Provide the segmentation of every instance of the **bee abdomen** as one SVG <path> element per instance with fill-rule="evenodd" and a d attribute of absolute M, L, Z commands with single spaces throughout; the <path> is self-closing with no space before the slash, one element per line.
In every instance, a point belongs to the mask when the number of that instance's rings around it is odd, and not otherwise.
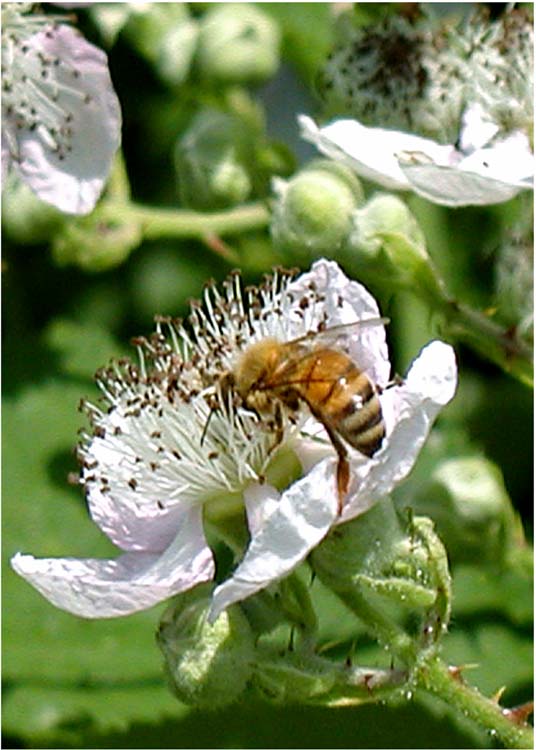
<path fill-rule="evenodd" d="M 350 445 L 368 457 L 373 456 L 381 447 L 385 433 L 385 427 L 382 414 L 380 400 L 369 380 L 361 373 L 355 384 L 360 386 L 354 390 L 354 396 L 350 399 L 342 413 L 338 414 L 338 431 Z M 366 381 L 366 387 L 362 387 L 364 378 Z"/>

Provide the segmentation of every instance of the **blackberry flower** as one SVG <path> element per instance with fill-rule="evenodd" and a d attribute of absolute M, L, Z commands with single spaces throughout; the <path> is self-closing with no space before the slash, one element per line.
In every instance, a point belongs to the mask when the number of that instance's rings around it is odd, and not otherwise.
<path fill-rule="evenodd" d="M 273 415 L 254 412 L 230 390 L 221 386 L 223 374 L 233 370 L 247 346 L 270 336 L 284 342 L 328 328 L 380 317 L 376 302 L 363 286 L 348 279 L 334 262 L 320 260 L 307 272 L 294 279 L 287 272 L 277 272 L 261 286 L 243 289 L 238 275 L 232 275 L 220 290 L 214 284 L 206 287 L 203 303 L 194 303 L 188 323 L 161 319 L 152 338 L 137 340 L 139 364 L 121 360 L 97 375 L 105 405 L 84 404 L 93 428 L 83 436 L 79 451 L 82 466 L 80 482 L 85 489 L 92 519 L 123 553 L 114 560 L 42 559 L 19 553 L 12 559 L 13 568 L 57 606 L 84 617 L 110 617 L 138 611 L 214 577 L 214 557 L 204 535 L 207 522 L 217 532 L 222 518 L 240 517 L 245 505 L 250 537 L 246 552 L 232 575 L 214 590 L 210 619 L 215 619 L 222 610 L 289 574 L 326 535 L 333 526 L 358 516 L 387 494 L 409 473 L 440 408 L 452 398 L 456 383 L 456 366 L 452 348 L 440 341 L 430 342 L 413 364 L 404 381 L 389 388 L 390 368 L 383 324 L 364 326 L 348 342 L 348 354 L 377 386 L 387 435 L 380 450 L 370 459 L 349 447 L 350 481 L 341 512 L 337 487 L 337 456 L 322 421 L 315 419 L 305 404 L 284 410 L 277 442 Z M 289 455 L 297 470 L 288 475 Z"/>
<path fill-rule="evenodd" d="M 28 14 L 32 4 L 20 3 L 4 3 L 2 9 L 2 178 L 11 169 L 44 201 L 66 213 L 85 214 L 92 210 L 102 191 L 114 156 L 120 144 L 121 113 L 119 103 L 111 82 L 106 55 L 87 41 L 74 29 L 46 16 Z"/>

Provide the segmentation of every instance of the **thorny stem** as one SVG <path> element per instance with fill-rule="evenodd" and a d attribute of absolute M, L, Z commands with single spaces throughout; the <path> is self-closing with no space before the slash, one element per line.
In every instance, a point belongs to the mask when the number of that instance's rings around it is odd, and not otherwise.
<path fill-rule="evenodd" d="M 508 329 L 492 320 L 489 316 L 454 299 L 449 295 L 444 282 L 433 265 L 428 263 L 424 265 L 423 277 L 424 281 L 420 286 L 415 284 L 414 291 L 428 304 L 443 317 L 445 332 L 464 342 L 483 356 L 494 362 L 507 372 L 513 375 L 529 386 L 533 385 L 533 352 L 530 346 L 520 339 L 515 329 Z"/>
<path fill-rule="evenodd" d="M 437 655 L 433 649 L 419 652 L 417 643 L 405 632 L 376 609 L 355 589 L 348 589 L 338 593 L 346 604 L 364 623 L 377 640 L 383 645 L 388 646 L 394 657 L 398 658 L 406 667 L 414 667 L 411 678 L 412 685 L 432 693 L 446 703 L 477 723 L 509 748 L 534 748 L 533 730 L 526 725 L 516 724 L 499 704 L 485 697 L 476 689 L 463 682 L 455 670 L 451 670 Z"/>
<path fill-rule="evenodd" d="M 483 727 L 493 736 L 497 738 L 508 748 L 534 748 L 533 730 L 526 725 L 518 725 L 507 716 L 504 709 L 496 702 L 483 696 L 477 689 L 466 685 L 440 658 L 436 657 L 427 661 L 414 673 L 417 686 L 432 693 L 463 714 Z"/>
<path fill-rule="evenodd" d="M 510 331 L 491 320 L 486 315 L 463 304 L 450 300 L 444 300 L 442 306 L 446 321 L 447 331 L 502 367 L 505 371 L 510 372 L 530 386 L 533 381 L 533 354 L 531 348 L 516 336 L 515 330 Z"/>

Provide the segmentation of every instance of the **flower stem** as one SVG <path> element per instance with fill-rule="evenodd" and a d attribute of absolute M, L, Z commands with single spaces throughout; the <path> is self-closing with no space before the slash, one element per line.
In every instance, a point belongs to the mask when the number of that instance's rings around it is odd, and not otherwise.
<path fill-rule="evenodd" d="M 355 589 L 347 589 L 343 592 L 336 592 L 364 623 L 381 644 L 389 647 L 390 651 L 408 667 L 414 666 L 411 681 L 415 686 L 430 692 L 461 713 L 473 720 L 495 737 L 499 738 L 507 748 L 532 748 L 534 742 L 532 729 L 525 725 L 519 725 L 509 718 L 498 704 L 482 695 L 478 690 L 465 684 L 459 677 L 459 670 L 452 670 L 438 657 L 433 649 L 428 649 L 419 653 L 419 644 L 399 627 L 375 608 Z"/>
<path fill-rule="evenodd" d="M 144 238 L 151 240 L 166 237 L 197 238 L 201 239 L 215 235 L 235 234 L 256 229 L 264 228 L 268 224 L 269 216 L 268 208 L 260 202 L 240 206 L 223 211 L 215 212 L 203 212 L 179 209 L 159 208 L 132 203 L 115 203 L 114 208 L 120 218 L 124 220 L 136 221 L 141 224 Z"/>
<path fill-rule="evenodd" d="M 414 664 L 417 657 L 417 645 L 411 637 L 400 627 L 381 613 L 378 609 L 372 606 L 356 587 L 346 588 L 342 591 L 335 591 L 347 606 L 355 613 L 381 645 L 389 647 L 390 651 L 403 662 L 406 667 Z"/>
<path fill-rule="evenodd" d="M 427 660 L 416 672 L 415 677 L 417 686 L 431 692 L 446 703 L 483 727 L 493 736 L 498 738 L 507 748 L 534 748 L 534 738 L 532 729 L 525 725 L 518 725 L 508 717 L 498 703 L 485 697 L 476 689 L 467 685 L 460 679 L 459 674 L 456 670 L 450 670 L 446 664 L 437 657 Z"/>
<path fill-rule="evenodd" d="M 446 321 L 447 331 L 502 367 L 506 371 L 517 376 L 521 380 L 530 386 L 533 382 L 533 354 L 531 348 L 516 336 L 515 330 L 506 329 L 493 321 L 484 314 L 465 305 L 452 300 L 446 300 L 442 306 Z"/>
<path fill-rule="evenodd" d="M 529 386 L 533 386 L 533 351 L 517 334 L 515 328 L 508 329 L 491 320 L 489 316 L 454 299 L 448 294 L 446 287 L 438 272 L 431 264 L 426 264 L 427 282 L 420 287 L 420 296 L 436 311 L 443 316 L 445 332 L 465 343 L 486 358 L 494 362 L 507 372 L 513 375 Z"/>

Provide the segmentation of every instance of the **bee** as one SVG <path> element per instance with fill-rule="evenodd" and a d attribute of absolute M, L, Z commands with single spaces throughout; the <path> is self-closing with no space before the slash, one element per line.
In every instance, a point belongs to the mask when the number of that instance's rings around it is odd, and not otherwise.
<path fill-rule="evenodd" d="M 364 327 L 383 324 L 389 321 L 384 318 L 374 318 L 345 325 L 340 325 L 311 333 L 287 342 L 281 342 L 274 338 L 264 338 L 247 346 L 233 369 L 222 376 L 220 386 L 224 395 L 234 392 L 245 407 L 259 414 L 273 414 L 276 427 L 276 447 L 283 438 L 283 410 L 297 411 L 303 403 L 325 429 L 338 456 L 337 482 L 339 514 L 342 510 L 344 497 L 348 489 L 350 477 L 347 444 L 369 458 L 381 448 L 385 435 L 385 428 L 379 396 L 380 389 L 345 350 L 349 342 Z"/>

